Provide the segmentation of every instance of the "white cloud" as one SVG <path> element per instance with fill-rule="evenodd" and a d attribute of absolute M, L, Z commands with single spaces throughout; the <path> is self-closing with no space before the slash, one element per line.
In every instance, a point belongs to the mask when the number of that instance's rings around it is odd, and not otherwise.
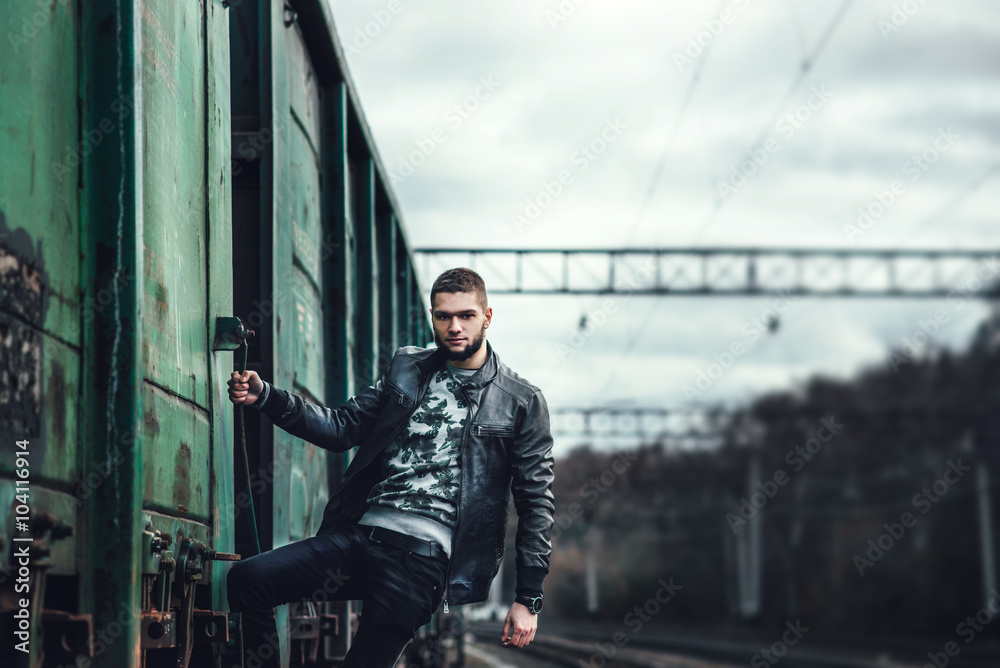
<path fill-rule="evenodd" d="M 588 0 L 553 31 L 546 16 L 559 2 L 527 0 L 481 2 L 399 0 L 405 8 L 363 51 L 349 57 L 349 66 L 380 152 L 389 170 L 443 120 L 448 109 L 471 93 L 480 77 L 494 75 L 500 87 L 396 190 L 411 242 L 417 246 L 662 246 L 707 245 L 850 246 L 842 230 L 879 189 L 899 178 L 904 161 L 927 146 L 939 127 L 952 126 L 962 137 L 858 243 L 886 247 L 995 247 L 995 212 L 1000 207 L 999 170 L 974 189 L 969 187 L 995 163 L 1000 136 L 1000 95 L 994 86 L 1000 65 L 1000 17 L 988 0 L 930 1 L 884 40 L 878 22 L 891 19 L 895 1 L 854 2 L 797 91 L 786 93 L 838 10 L 840 2 L 727 3 L 735 17 L 692 64 L 679 72 L 673 58 L 720 13 L 716 3 Z M 543 386 L 553 406 L 629 401 L 642 405 L 677 403 L 682 381 L 733 338 L 731 333 L 758 304 L 751 300 L 671 300 L 649 315 L 654 299 L 620 298 L 621 310 L 566 364 L 552 352 L 598 298 L 500 297 L 491 339 L 509 364 Z M 806 300 L 784 319 L 771 347 L 760 346 L 712 388 L 710 399 L 727 400 L 787 385 L 815 371 L 842 376 L 878 359 L 913 322 L 913 312 L 933 305 Z M 813 85 L 835 93 L 713 216 L 719 182 L 776 120 L 804 103 Z M 629 128 L 519 236 L 510 221 L 511 215 L 570 163 L 575 150 L 615 116 Z M 385 1 L 329 0 L 345 42 Z M 636 227 L 637 215 L 697 67 L 704 66 L 652 197 Z M 958 345 L 972 330 L 974 319 L 963 318 L 948 333 L 948 343 Z M 647 320 L 643 334 L 627 359 L 622 352 Z M 610 391 L 603 385 L 614 370 L 618 373 Z"/>

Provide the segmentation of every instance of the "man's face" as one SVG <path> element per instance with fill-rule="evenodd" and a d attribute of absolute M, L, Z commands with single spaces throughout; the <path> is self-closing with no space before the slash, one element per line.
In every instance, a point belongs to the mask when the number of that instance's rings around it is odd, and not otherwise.
<path fill-rule="evenodd" d="M 489 324 L 492 314 L 492 309 L 488 307 L 484 313 L 474 293 L 460 292 L 458 293 L 436 293 L 432 307 L 432 319 L 436 344 L 446 351 L 448 359 L 455 361 L 463 361 L 469 359 L 482 347 L 485 337 L 485 329 Z"/>

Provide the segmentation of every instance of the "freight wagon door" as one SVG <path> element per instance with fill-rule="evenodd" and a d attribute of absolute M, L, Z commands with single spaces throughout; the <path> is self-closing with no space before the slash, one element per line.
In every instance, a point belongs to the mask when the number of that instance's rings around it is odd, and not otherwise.
<path fill-rule="evenodd" d="M 107 642 L 92 639 L 95 666 L 137 665 L 141 650 L 177 665 L 177 634 L 166 631 L 140 639 L 137 602 L 151 612 L 150 589 L 141 589 L 159 572 L 146 525 L 166 533 L 177 550 L 182 536 L 223 551 L 232 549 L 231 510 L 219 506 L 229 498 L 231 430 L 224 383 L 230 358 L 210 351 L 215 317 L 231 315 L 228 125 L 228 30 L 221 2 L 64 2 L 0 2 L 0 26 L 6 35 L 0 89 L 0 137 L 0 431 L 0 513 L 6 518 L 14 498 L 14 439 L 30 442 L 28 505 L 73 531 L 54 544 L 47 562 L 32 579 L 32 596 L 46 594 L 31 614 L 33 629 L 52 628 L 44 665 L 76 665 L 91 630 Z M 202 572 L 175 575 L 200 610 L 221 610 L 220 570 L 211 564 Z M 42 639 L 33 631 L 31 665 L 41 665 Z M 191 665 L 212 658 L 212 645 L 199 645 Z M 81 615 L 70 621 L 82 636 L 63 631 L 66 617 L 48 610 Z M 15 545 L 0 527 L 0 556 Z M 158 601 L 157 613 L 169 618 L 170 601 Z"/>
<path fill-rule="evenodd" d="M 233 360 L 231 351 L 213 351 L 216 317 L 232 316 L 232 271 L 229 136 L 229 55 L 228 18 L 222 4 L 146 0 L 137 8 L 141 45 L 141 94 L 142 160 L 141 182 L 142 206 L 142 386 L 142 525 L 168 534 L 178 555 L 182 537 L 200 541 L 222 552 L 232 551 L 232 415 L 225 384 Z M 223 581 L 229 565 L 216 561 L 201 583 L 210 584 L 212 610 L 226 609 Z M 158 650 L 148 650 L 147 661 L 163 659 Z M 156 639 L 146 639 L 142 647 L 156 647 Z M 207 607 L 208 600 L 197 603 L 198 608 Z"/>
<path fill-rule="evenodd" d="M 277 317 L 274 338 L 274 375 L 278 386 L 295 392 L 309 402 L 337 406 L 341 400 L 327 393 L 331 340 L 324 325 L 331 300 L 325 289 L 324 272 L 331 253 L 322 213 L 321 153 L 322 137 L 320 86 L 298 24 L 275 23 L 272 30 L 274 159 L 273 178 L 274 215 L 273 288 Z M 318 530 L 329 494 L 328 460 L 337 456 L 275 428 L 274 439 L 273 544 L 275 548 L 312 536 Z M 318 610 L 301 605 L 281 606 L 278 613 L 279 630 L 289 623 L 292 638 L 297 640 L 294 654 L 323 654 L 313 614 L 322 610 L 324 591 L 317 591 Z M 339 604 L 341 619 L 347 614 L 347 605 Z M 341 635 L 349 627 L 341 621 Z"/>
<path fill-rule="evenodd" d="M 275 146 L 274 187 L 275 233 L 273 293 L 276 297 L 278 318 L 275 345 L 275 375 L 280 387 L 288 388 L 312 402 L 326 404 L 327 342 L 323 325 L 328 301 L 324 293 L 323 266 L 329 255 L 324 244 L 327 236 L 321 219 L 320 142 L 321 138 L 319 90 L 315 74 L 298 29 L 294 26 L 285 31 L 285 60 L 288 68 L 283 78 L 275 71 L 275 134 L 279 139 Z M 288 486 L 283 493 L 276 488 L 274 500 L 274 547 L 313 535 L 318 528 L 328 495 L 326 451 L 279 430 L 275 435 L 275 459 L 289 475 L 281 481 Z"/>

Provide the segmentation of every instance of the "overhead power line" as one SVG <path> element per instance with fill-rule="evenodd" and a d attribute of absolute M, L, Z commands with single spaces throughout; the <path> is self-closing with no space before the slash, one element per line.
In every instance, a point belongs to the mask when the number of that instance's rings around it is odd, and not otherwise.
<path fill-rule="evenodd" d="M 753 142 L 750 146 L 750 150 L 761 145 L 768 137 L 771 130 L 779 119 L 797 90 L 805 81 L 811 72 L 814 65 L 822 54 L 836 30 L 842 21 L 854 0 L 843 0 L 837 12 L 832 18 L 810 54 L 806 55 L 800 62 L 800 66 L 792 82 L 784 96 L 775 107 Z M 721 200 L 717 199 L 712 209 L 696 230 L 692 244 L 697 244 L 715 220 L 719 211 L 727 200 Z"/>

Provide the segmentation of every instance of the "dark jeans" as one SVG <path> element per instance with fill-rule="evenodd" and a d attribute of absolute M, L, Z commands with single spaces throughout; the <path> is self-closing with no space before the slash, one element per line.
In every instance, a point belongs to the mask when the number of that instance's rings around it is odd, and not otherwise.
<path fill-rule="evenodd" d="M 363 600 L 360 624 L 342 668 L 391 668 L 417 629 L 427 623 L 443 597 L 447 559 L 428 557 L 369 540 L 365 527 L 354 525 L 330 534 L 305 539 L 235 563 L 229 571 L 227 580 L 229 609 L 241 612 L 243 621 L 245 665 L 249 668 L 276 668 L 280 666 L 274 611 L 276 605 L 302 600 Z"/>

